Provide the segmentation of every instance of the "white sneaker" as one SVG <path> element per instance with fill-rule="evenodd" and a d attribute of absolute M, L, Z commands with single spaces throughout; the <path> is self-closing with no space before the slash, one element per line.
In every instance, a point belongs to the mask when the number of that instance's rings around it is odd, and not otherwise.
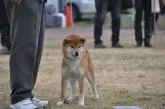
<path fill-rule="evenodd" d="M 4 45 L 0 50 L 0 54 L 6 55 L 4 54 L 10 54 L 9 48 L 5 47 Z"/>
<path fill-rule="evenodd" d="M 41 108 L 47 106 L 48 106 L 48 101 L 42 101 L 34 97 L 34 98 L 31 99 L 32 103 L 39 108 Z"/>
<path fill-rule="evenodd" d="M 39 108 L 35 105 L 33 103 L 30 98 L 28 98 L 26 99 L 21 101 L 17 103 L 11 105 L 10 108 L 13 109 L 35 109 Z"/>

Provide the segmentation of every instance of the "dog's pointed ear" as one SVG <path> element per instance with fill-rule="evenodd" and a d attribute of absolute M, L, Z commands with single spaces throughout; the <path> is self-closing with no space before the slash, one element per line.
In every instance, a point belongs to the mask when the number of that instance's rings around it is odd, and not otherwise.
<path fill-rule="evenodd" d="M 86 39 L 84 38 L 80 38 L 80 41 L 83 45 L 86 41 Z"/>
<path fill-rule="evenodd" d="M 65 45 L 71 43 L 71 40 L 69 38 L 65 38 L 63 41 L 63 45 Z"/>

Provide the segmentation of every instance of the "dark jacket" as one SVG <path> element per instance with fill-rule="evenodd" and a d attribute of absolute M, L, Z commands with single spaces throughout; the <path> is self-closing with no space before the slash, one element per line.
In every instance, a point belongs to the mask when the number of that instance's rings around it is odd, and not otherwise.
<path fill-rule="evenodd" d="M 160 8 L 165 8 L 165 0 L 159 0 L 160 6 Z"/>
<path fill-rule="evenodd" d="M 41 0 L 39 1 L 47 3 L 47 0 Z"/>
<path fill-rule="evenodd" d="M 127 10 L 126 9 L 134 7 L 134 5 L 133 0 L 121 0 L 121 9 Z M 108 7 L 108 11 L 110 11 L 110 7 Z"/>
<path fill-rule="evenodd" d="M 134 5 L 133 0 L 122 0 L 122 9 L 126 9 L 134 7 Z"/>

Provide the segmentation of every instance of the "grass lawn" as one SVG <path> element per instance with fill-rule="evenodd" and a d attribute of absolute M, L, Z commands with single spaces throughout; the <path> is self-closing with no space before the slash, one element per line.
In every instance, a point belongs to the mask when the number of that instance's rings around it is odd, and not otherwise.
<path fill-rule="evenodd" d="M 111 48 L 110 43 L 110 39 L 104 39 L 105 43 L 108 47 L 107 49 L 93 49 L 93 40 L 88 38 L 88 45 L 93 58 L 96 75 L 96 81 L 100 97 L 100 99 L 96 100 L 91 97 L 92 93 L 91 88 L 86 81 L 85 105 L 84 107 L 78 106 L 76 100 L 67 105 L 57 106 L 55 105 L 58 100 L 60 92 L 60 78 L 61 80 L 60 71 L 60 66 L 62 57 L 61 48 L 61 40 L 58 40 L 51 38 L 45 40 L 45 46 L 41 65 L 36 85 L 34 90 L 34 94 L 38 97 L 42 99 L 50 99 L 50 105 L 47 109 L 112 109 L 112 106 L 119 105 L 138 105 L 144 109 L 159 109 L 165 105 L 165 37 L 157 37 L 155 48 L 134 48 L 134 37 L 123 37 L 120 42 L 127 47 L 123 49 L 117 49 Z M 9 101 L 10 90 L 9 79 L 9 68 L 8 66 L 9 56 L 4 55 L 0 55 L 0 108 L 4 109 L 8 109 Z M 67 96 L 68 98 L 70 90 L 70 87 L 68 87 Z"/>

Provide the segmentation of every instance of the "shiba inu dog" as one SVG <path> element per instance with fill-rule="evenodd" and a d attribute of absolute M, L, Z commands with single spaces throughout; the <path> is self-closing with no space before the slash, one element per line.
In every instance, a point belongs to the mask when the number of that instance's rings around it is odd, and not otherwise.
<path fill-rule="evenodd" d="M 94 97 L 98 99 L 99 97 L 96 87 L 95 78 L 95 74 L 92 59 L 89 52 L 86 47 L 86 39 L 77 35 L 70 35 L 63 40 L 63 48 L 62 46 L 63 57 L 61 69 L 61 77 L 62 75 L 61 84 L 61 90 L 60 101 L 56 104 L 59 105 L 60 105 L 64 103 L 65 97 L 65 93 L 67 86 L 69 80 L 72 90 L 72 91 L 71 95 L 69 99 L 70 100 L 74 99 L 76 95 L 76 84 L 78 81 L 79 89 L 79 105 L 84 105 L 84 85 L 85 79 L 86 77 L 91 86 L 94 94 Z"/>

